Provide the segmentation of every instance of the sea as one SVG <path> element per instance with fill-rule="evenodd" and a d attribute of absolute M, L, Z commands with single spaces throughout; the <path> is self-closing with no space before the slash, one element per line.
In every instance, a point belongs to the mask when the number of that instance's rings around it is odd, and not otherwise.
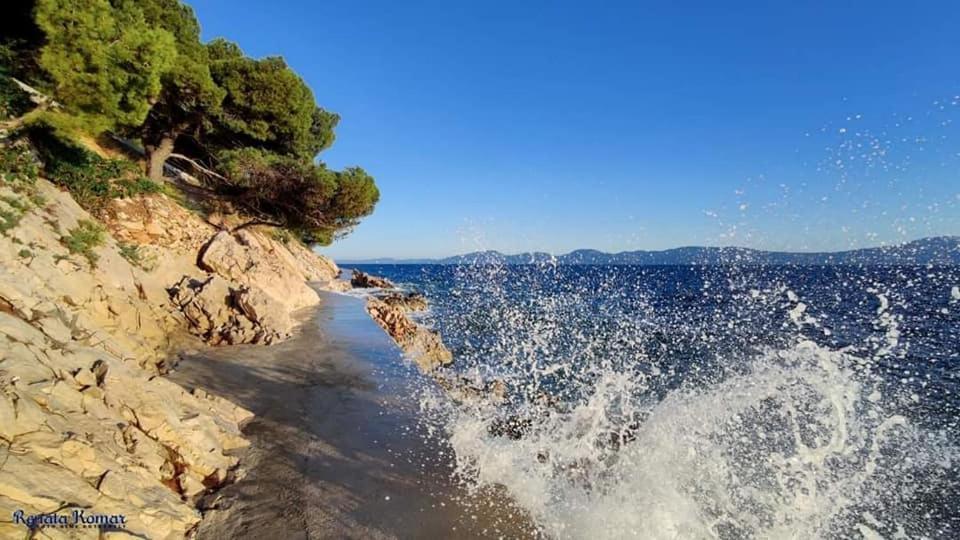
<path fill-rule="evenodd" d="M 456 399 L 436 385 L 424 384 L 417 397 L 425 419 L 452 450 L 457 481 L 475 490 L 498 489 L 520 506 L 543 538 L 637 538 L 662 539 L 960 538 L 960 266 L 753 266 L 749 265 L 669 266 L 511 265 L 480 263 L 468 265 L 359 265 L 360 270 L 387 277 L 407 290 L 425 293 L 432 307 L 418 318 L 438 331 L 454 355 L 453 374 L 474 391 L 470 399 Z"/>

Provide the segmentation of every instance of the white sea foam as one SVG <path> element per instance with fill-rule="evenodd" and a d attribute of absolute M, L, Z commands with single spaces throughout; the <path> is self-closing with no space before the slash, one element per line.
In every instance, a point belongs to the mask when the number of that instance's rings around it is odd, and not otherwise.
<path fill-rule="evenodd" d="M 854 356 L 854 347 L 834 351 L 797 335 L 788 345 L 725 361 L 742 367 L 719 376 L 656 392 L 663 365 L 633 369 L 649 360 L 639 356 L 632 365 L 607 361 L 595 339 L 574 335 L 562 324 L 578 295 L 547 295 L 536 299 L 537 315 L 527 312 L 531 305 L 503 309 L 494 328 L 500 336 L 496 374 L 518 393 L 534 397 L 505 406 L 493 399 L 454 404 L 435 393 L 423 402 L 428 409 L 444 409 L 446 431 L 456 456 L 457 474 L 469 487 L 503 486 L 546 536 L 554 538 L 741 538 L 794 539 L 823 538 L 917 538 L 942 536 L 935 512 L 917 515 L 918 501 L 935 498 L 940 484 L 955 485 L 959 452 L 939 433 L 911 423 L 901 412 L 904 396 L 884 385 L 874 363 L 899 347 L 899 323 L 887 294 L 872 290 L 879 304 L 874 325 L 885 333 L 874 357 Z M 801 331 L 805 325 L 820 326 L 796 293 L 788 290 L 761 295 L 756 289 L 747 289 L 747 297 L 768 303 L 777 297 L 788 300 L 784 315 Z M 561 404 L 549 399 L 545 380 L 558 373 L 578 384 L 577 398 Z M 621 320 L 603 335 L 606 342 L 624 340 L 650 330 L 638 321 Z M 578 353 L 558 353 L 557 341 L 578 343 Z M 546 354 L 554 355 L 549 363 L 537 361 Z"/>
<path fill-rule="evenodd" d="M 448 426 L 460 474 L 474 486 L 500 484 L 527 510 L 548 536 L 560 538 L 742 538 L 800 539 L 830 537 L 855 528 L 861 531 L 895 530 L 918 525 L 899 521 L 893 499 L 906 497 L 919 486 L 902 481 L 935 462 L 949 469 L 957 458 L 951 449 L 939 446 L 901 416 L 885 412 L 879 393 L 859 380 L 845 355 L 804 341 L 791 350 L 772 352 L 747 373 L 707 388 L 677 390 L 657 403 L 641 404 L 635 399 L 644 383 L 627 374 L 607 373 L 596 384 L 591 396 L 566 412 L 527 411 L 536 421 L 519 439 L 493 435 L 489 428 L 499 413 L 488 404 L 475 404 L 457 411 Z M 910 459 L 897 463 L 888 456 L 911 453 Z M 881 517 L 862 521 L 864 508 Z M 618 435 L 627 442 L 617 445 L 611 441 Z M 624 420 L 642 418 L 635 426 Z"/>

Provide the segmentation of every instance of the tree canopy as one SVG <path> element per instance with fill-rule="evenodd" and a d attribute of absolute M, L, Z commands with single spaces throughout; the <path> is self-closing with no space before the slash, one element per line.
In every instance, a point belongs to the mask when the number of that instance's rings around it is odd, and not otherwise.
<path fill-rule="evenodd" d="M 35 11 L 36 22 L 46 36 L 38 63 L 53 79 L 56 96 L 72 111 L 106 127 L 133 127 L 141 124 L 161 89 L 161 78 L 174 62 L 176 53 L 173 36 L 165 30 L 147 25 L 141 12 L 132 3 L 114 7 L 106 0 L 38 0 Z"/>
<path fill-rule="evenodd" d="M 95 133 L 106 130 L 140 139 L 144 149 L 147 175 L 157 180 L 163 177 L 167 160 L 176 151 L 221 174 L 212 189 L 261 222 L 289 228 L 307 241 L 327 243 L 350 230 L 361 218 L 371 213 L 380 196 L 373 179 L 358 166 L 335 172 L 316 162 L 317 154 L 333 145 L 340 116 L 317 105 L 313 91 L 282 57 L 251 58 L 236 44 L 222 38 L 202 43 L 199 23 L 192 9 L 178 0 L 12 0 L 10 20 L 18 27 L 0 37 L 0 62 L 4 72 L 27 78 L 49 90 L 65 108 L 66 113 Z"/>
<path fill-rule="evenodd" d="M 263 221 L 295 231 L 308 243 L 328 244 L 338 236 L 348 231 L 358 223 L 359 219 L 370 214 L 379 199 L 379 191 L 372 177 L 359 167 L 352 167 L 339 172 L 329 170 L 325 166 L 250 148 L 228 151 L 222 155 L 224 169 L 230 182 L 225 191 L 233 202 Z"/>
<path fill-rule="evenodd" d="M 207 136 L 210 141 L 224 149 L 245 146 L 261 148 L 279 154 L 305 159 L 310 159 L 333 143 L 333 131 L 340 117 L 317 107 L 312 92 L 303 80 L 279 56 L 256 59 L 243 56 L 236 45 L 217 40 L 211 44 L 211 59 L 210 68 L 214 81 L 226 92 L 221 109 L 210 118 Z"/>

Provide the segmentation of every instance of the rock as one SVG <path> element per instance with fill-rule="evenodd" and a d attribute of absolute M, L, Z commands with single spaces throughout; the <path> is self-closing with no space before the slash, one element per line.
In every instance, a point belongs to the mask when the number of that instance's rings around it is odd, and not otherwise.
<path fill-rule="evenodd" d="M 391 292 L 384 295 L 378 296 L 378 298 L 389 305 L 399 307 L 407 311 L 417 312 L 418 311 L 424 311 L 429 307 L 426 299 L 422 294 L 414 292 L 409 293 Z"/>
<path fill-rule="evenodd" d="M 186 329 L 210 343 L 269 343 L 286 337 L 293 327 L 290 311 L 316 303 L 319 297 L 305 283 L 308 279 L 329 287 L 340 273 L 335 264 L 296 242 L 282 243 L 255 229 L 225 234 L 164 195 L 143 196 L 116 200 L 99 216 L 91 216 L 64 191 L 40 177 L 34 184 L 41 207 L 6 182 L 0 183 L 2 201 L 19 199 L 25 207 L 15 226 L 0 235 L 0 511 L 0 537 L 24 537 L 28 531 L 8 519 L 17 509 L 32 514 L 81 508 L 127 516 L 127 536 L 162 539 L 183 538 L 192 534 L 201 516 L 194 504 L 199 496 L 230 481 L 237 473 L 238 460 L 231 451 L 248 445 L 240 430 L 253 414 L 225 400 L 201 391 L 189 392 L 162 376 L 172 348 L 183 343 L 199 347 L 199 339 L 181 334 Z M 61 241 L 80 221 L 104 221 L 108 232 L 95 250 L 99 258 L 95 266 L 68 252 Z M 147 270 L 119 241 L 156 261 L 155 267 Z M 77 531 L 61 533 L 51 529 L 36 534 L 43 537 L 74 537 Z M 28 246 L 30 258 L 17 254 Z M 198 271 L 197 261 L 211 273 Z"/>
<path fill-rule="evenodd" d="M 74 374 L 74 378 L 78 385 L 84 388 L 92 386 L 96 386 L 98 382 L 95 374 L 90 370 L 85 368 L 81 368 L 78 372 Z"/>
<path fill-rule="evenodd" d="M 72 342 L 60 345 L 24 320 L 10 313 L 0 313 L 0 405 L 0 514 L 9 515 L 22 508 L 28 515 L 64 509 L 63 502 L 99 513 L 125 514 L 129 535 L 154 538 L 184 538 L 201 518 L 189 499 L 206 478 L 226 478 L 238 461 L 226 451 L 243 445 L 239 426 L 251 413 L 217 400 L 197 397 L 172 383 L 102 350 Z M 0 525 L 0 536 L 23 537 L 22 526 Z"/>
<path fill-rule="evenodd" d="M 295 266 L 299 268 L 306 280 L 312 282 L 324 283 L 325 284 L 335 280 L 340 274 L 340 270 L 337 266 L 331 259 L 319 255 L 303 244 L 295 240 L 290 240 L 283 244 L 283 245 L 289 253 Z"/>
<path fill-rule="evenodd" d="M 211 214 L 205 221 L 164 196 L 142 196 L 113 201 L 108 212 L 107 225 L 111 232 L 129 244 L 135 244 L 142 259 L 149 261 L 150 276 L 168 288 L 183 277 L 185 268 L 196 266 L 222 279 L 233 293 L 226 302 L 232 302 L 242 315 L 222 332 L 197 331 L 196 319 L 191 322 L 195 335 L 207 335 L 207 343 L 270 343 L 290 335 L 296 326 L 290 312 L 317 304 L 320 296 L 305 282 L 316 282 L 319 287 L 328 289 L 340 271 L 330 259 L 320 256 L 295 239 L 278 240 L 274 230 L 251 227 L 235 230 L 242 222 L 236 215 Z M 199 276 L 198 280 L 205 281 L 207 276 Z M 207 301 L 207 308 L 213 308 L 213 304 Z"/>
<path fill-rule="evenodd" d="M 168 290 L 171 302 L 185 315 L 190 331 L 210 344 L 272 343 L 288 336 L 293 324 L 284 306 L 276 303 L 261 290 L 244 287 L 232 288 L 226 280 L 215 274 L 200 278 L 184 276 Z"/>
<path fill-rule="evenodd" d="M 367 274 L 359 270 L 354 269 L 352 272 L 351 285 L 355 288 L 381 288 L 388 289 L 395 288 L 395 285 L 387 279 Z"/>
<path fill-rule="evenodd" d="M 368 313 L 386 332 L 398 345 L 420 368 L 424 373 L 428 373 L 439 367 L 452 363 L 452 354 L 444 345 L 439 335 L 435 332 L 419 325 L 410 320 L 403 307 L 393 305 L 376 298 L 369 298 L 366 308 Z"/>
<path fill-rule="evenodd" d="M 170 252 L 188 252 L 194 256 L 201 247 L 216 231 L 214 227 L 164 195 L 153 195 L 118 199 L 112 200 L 103 217 L 108 229 L 117 240 L 133 245 L 161 247 L 169 257 Z"/>
<path fill-rule="evenodd" d="M 444 372 L 434 374 L 434 380 L 456 400 L 462 402 L 467 402 L 482 399 L 487 402 L 500 403 L 506 401 L 508 394 L 508 386 L 502 379 L 496 379 L 489 381 L 479 381 L 455 374 L 455 373 Z"/>
<path fill-rule="evenodd" d="M 345 280 L 333 279 L 323 284 L 323 288 L 328 291 L 342 293 L 352 290 L 352 286 L 350 282 Z"/>
<path fill-rule="evenodd" d="M 198 255 L 198 265 L 203 269 L 235 283 L 254 289 L 259 289 L 275 303 L 288 313 L 297 309 L 313 305 L 319 302 L 318 294 L 305 283 L 306 278 L 299 264 L 293 261 L 293 255 L 279 242 L 254 231 L 242 230 L 234 234 L 224 231 L 216 233 Z M 275 328 L 280 333 L 290 332 L 291 328 Z"/>

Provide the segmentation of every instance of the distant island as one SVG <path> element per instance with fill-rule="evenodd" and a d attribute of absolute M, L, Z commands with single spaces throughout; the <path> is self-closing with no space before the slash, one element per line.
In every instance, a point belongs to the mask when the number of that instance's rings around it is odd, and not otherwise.
<path fill-rule="evenodd" d="M 611 253 L 590 249 L 579 249 L 563 255 L 554 255 L 542 252 L 532 252 L 508 255 L 495 251 L 481 251 L 438 259 L 401 259 L 385 258 L 337 261 L 342 265 L 383 264 L 431 264 L 446 265 L 469 264 L 495 264 L 518 265 L 532 264 L 591 265 L 705 265 L 728 264 L 807 265 L 956 265 L 960 264 L 960 236 L 940 236 L 920 239 L 899 245 L 868 248 L 834 252 L 789 252 L 767 251 L 738 247 L 682 247 L 658 251 L 646 251 L 642 250 Z"/>

